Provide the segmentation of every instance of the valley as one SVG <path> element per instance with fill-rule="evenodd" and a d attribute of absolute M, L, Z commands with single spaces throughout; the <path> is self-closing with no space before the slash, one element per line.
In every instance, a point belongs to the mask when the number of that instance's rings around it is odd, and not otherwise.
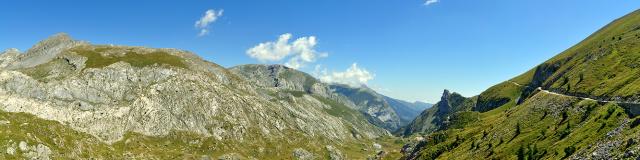
<path fill-rule="evenodd" d="M 0 52 L 0 159 L 105 159 L 300 160 L 361 160 L 511 159 L 524 160 L 560 159 L 605 159 L 640 160 L 640 10 L 629 12 L 628 2 L 607 3 L 601 2 L 511 2 L 452 2 L 448 0 L 424 0 L 417 8 L 413 2 L 323 2 L 272 1 L 249 5 L 232 1 L 167 3 L 113 2 L 77 2 L 35 3 L 7 2 L 7 13 L 0 16 L 11 21 L 0 31 L 2 44 L 12 47 Z M 346 70 L 334 69 L 346 66 Z"/>

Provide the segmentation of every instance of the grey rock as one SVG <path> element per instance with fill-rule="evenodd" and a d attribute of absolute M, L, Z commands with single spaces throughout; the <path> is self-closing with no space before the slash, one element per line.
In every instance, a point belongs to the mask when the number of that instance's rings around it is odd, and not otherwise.
<path fill-rule="evenodd" d="M 13 155 L 17 154 L 16 153 L 16 149 L 14 147 L 10 146 L 8 148 L 7 146 L 6 153 L 6 154 Z"/>
<path fill-rule="evenodd" d="M 393 131 L 400 127 L 400 119 L 393 108 L 385 101 L 384 96 L 366 87 L 354 88 L 346 85 L 328 84 L 321 82 L 312 76 L 300 71 L 281 65 L 258 65 L 252 64 L 250 65 L 242 65 L 230 68 L 233 73 L 262 88 L 270 88 L 281 91 L 294 91 L 312 94 L 337 101 L 370 117 L 368 120 L 377 126 Z"/>
<path fill-rule="evenodd" d="M 372 145 L 376 152 L 378 152 L 382 150 L 382 145 L 378 144 L 379 143 L 375 143 Z"/>
<path fill-rule="evenodd" d="M 330 145 L 329 145 L 325 146 L 325 147 L 329 153 L 329 156 L 331 160 L 343 160 L 347 158 L 342 154 L 342 152 L 341 151 Z"/>
<path fill-rule="evenodd" d="M 239 160 L 243 159 L 243 157 L 236 153 L 228 153 L 230 154 L 225 154 L 218 157 L 218 160 Z"/>
<path fill-rule="evenodd" d="M 51 60 L 67 49 L 76 46 L 86 44 L 85 42 L 75 41 L 65 33 L 61 33 L 50 37 L 47 39 L 38 43 L 19 57 L 17 60 L 10 64 L 7 68 L 11 69 L 15 69 L 33 67 L 47 62 Z"/>
<path fill-rule="evenodd" d="M 23 154 L 23 158 L 24 157 L 28 159 L 46 160 L 50 159 L 50 154 L 52 153 L 51 149 L 47 146 L 42 144 L 37 144 L 33 146 L 28 145 L 26 142 L 22 141 L 18 145 L 20 150 Z M 9 152 L 9 150 L 6 151 Z"/>
<path fill-rule="evenodd" d="M 264 137 L 268 139 L 284 138 L 290 130 L 312 138 L 321 137 L 335 141 L 352 140 L 358 138 L 374 138 L 390 134 L 386 131 L 370 124 L 365 120 L 347 120 L 327 113 L 325 109 L 333 107 L 321 101 L 316 96 L 306 95 L 297 97 L 290 94 L 285 98 L 274 96 L 285 92 L 277 87 L 260 86 L 253 81 L 210 62 L 205 61 L 190 52 L 173 49 L 156 49 L 140 47 L 110 46 L 109 50 L 98 52 L 104 56 L 120 56 L 129 50 L 138 54 L 151 54 L 161 51 L 181 58 L 186 68 L 170 66 L 153 65 L 142 67 L 135 67 L 123 61 L 114 63 L 102 68 L 85 68 L 87 59 L 69 49 L 81 49 L 96 50 L 99 46 L 84 43 L 80 44 L 66 36 L 55 36 L 51 39 L 43 41 L 28 52 L 24 57 L 36 57 L 41 56 L 45 58 L 24 58 L 14 63 L 17 67 L 10 69 L 0 69 L 0 110 L 7 112 L 22 112 L 32 114 L 39 118 L 56 121 L 67 125 L 76 130 L 90 134 L 107 143 L 118 142 L 127 131 L 149 136 L 164 136 L 174 131 L 185 131 L 221 140 L 244 142 L 247 137 Z M 331 99 L 338 99 L 318 83 L 311 85 L 297 85 L 297 81 L 283 82 L 287 89 L 308 89 L 314 93 L 322 94 Z M 24 71 L 35 68 L 47 71 L 44 80 L 31 76 Z"/>
<path fill-rule="evenodd" d="M 357 110 L 362 112 L 368 117 L 370 122 L 378 126 L 386 129 L 390 131 L 394 131 L 401 127 L 400 124 L 400 118 L 396 112 L 389 104 L 385 99 L 384 96 L 365 86 L 357 88 L 352 87 L 347 85 L 333 84 L 330 87 L 332 91 L 338 93 L 342 95 L 355 104 Z"/>
<path fill-rule="evenodd" d="M 294 148 L 293 155 L 294 159 L 301 160 L 313 160 L 314 158 L 313 154 L 310 152 L 301 148 L 296 148 L 295 150 Z"/>
<path fill-rule="evenodd" d="M 8 49 L 0 54 L 0 69 L 7 67 L 10 64 L 16 61 L 20 55 L 21 54 L 19 50 L 14 48 L 10 48 L 12 49 Z"/>

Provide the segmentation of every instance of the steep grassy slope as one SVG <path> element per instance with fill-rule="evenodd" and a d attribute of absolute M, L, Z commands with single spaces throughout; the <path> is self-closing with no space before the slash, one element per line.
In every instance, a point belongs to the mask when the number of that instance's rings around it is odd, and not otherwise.
<path fill-rule="evenodd" d="M 568 157 L 579 158 L 618 158 L 640 156 L 636 154 L 640 147 L 637 143 L 640 135 L 640 127 L 638 127 L 638 118 L 629 118 L 623 109 L 613 103 L 601 104 L 591 100 L 582 100 L 577 98 L 541 93 L 535 95 L 521 105 L 506 105 L 490 111 L 479 114 L 479 120 L 465 125 L 461 128 L 453 128 L 430 134 L 425 141 L 418 142 L 416 151 L 407 154 L 405 158 L 412 159 L 470 159 L 516 159 L 520 157 L 526 157 L 530 159 L 560 159 Z"/>
<path fill-rule="evenodd" d="M 176 131 L 167 136 L 158 137 L 141 135 L 136 133 L 128 133 L 123 140 L 112 144 L 107 144 L 88 134 L 76 131 L 69 127 L 54 121 L 47 121 L 25 113 L 11 113 L 0 111 L 0 148 L 1 152 L 0 159 L 46 158 L 57 159 L 87 159 L 91 158 L 104 159 L 192 159 L 227 157 L 270 159 L 277 157 L 281 159 L 291 159 L 296 148 L 304 148 L 313 153 L 318 153 L 315 158 L 322 159 L 328 158 L 329 154 L 325 149 L 325 145 L 330 143 L 328 139 L 310 139 L 291 131 L 289 138 L 283 139 L 278 138 L 269 140 L 256 138 L 244 143 L 239 143 L 232 141 L 219 141 L 212 137 L 205 137 L 193 133 Z M 398 148 L 401 143 L 394 138 L 388 137 L 382 137 L 377 139 L 354 142 L 347 142 L 337 146 L 348 159 L 361 159 L 371 156 L 362 150 L 377 150 L 371 144 L 378 143 L 386 150 L 387 158 L 395 159 L 401 155 L 397 152 L 389 148 Z M 21 143 L 27 144 L 21 147 Z"/>
<path fill-rule="evenodd" d="M 581 42 L 520 76 L 496 85 L 478 95 L 475 106 L 457 113 L 465 115 L 456 126 L 418 132 L 428 136 L 413 135 L 420 139 L 404 149 L 405 159 L 582 159 L 629 159 L 640 157 L 640 128 L 639 107 L 637 103 L 640 99 L 640 11 L 636 11 L 609 24 Z M 427 111 L 422 114 L 428 117 L 437 117 L 441 115 L 434 111 Z M 437 121 L 433 118 L 421 122 Z"/>
<path fill-rule="evenodd" d="M 513 79 L 517 83 L 530 86 L 534 88 L 539 87 L 567 94 L 593 97 L 594 99 L 636 101 L 640 100 L 640 11 L 635 11 L 611 23 L 581 42 L 531 70 Z"/>

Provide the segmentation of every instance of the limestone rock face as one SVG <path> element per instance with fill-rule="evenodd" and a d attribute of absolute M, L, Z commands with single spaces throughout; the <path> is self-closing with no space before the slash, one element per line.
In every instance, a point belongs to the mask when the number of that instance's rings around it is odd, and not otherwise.
<path fill-rule="evenodd" d="M 394 131 L 400 128 L 400 118 L 397 113 L 397 112 L 386 100 L 384 96 L 365 86 L 359 88 L 355 88 L 350 86 L 344 85 L 334 84 L 330 86 L 331 90 L 342 95 L 354 103 L 357 109 L 364 113 L 368 116 L 370 122 L 386 129 L 390 131 Z"/>
<path fill-rule="evenodd" d="M 400 119 L 395 110 L 386 102 L 385 97 L 366 87 L 356 88 L 344 85 L 332 84 L 323 83 L 311 76 L 303 72 L 299 71 L 280 65 L 242 65 L 229 69 L 233 72 L 246 79 L 250 82 L 262 87 L 270 88 L 274 88 L 278 90 L 304 92 L 335 100 L 363 113 L 367 117 L 369 122 L 379 127 L 385 128 L 390 131 L 394 131 L 400 127 Z"/>
<path fill-rule="evenodd" d="M 296 148 L 293 153 L 293 157 L 298 160 L 313 160 L 314 158 L 313 154 L 312 153 L 301 148 Z"/>
<path fill-rule="evenodd" d="M 344 155 L 338 150 L 334 147 L 329 145 L 328 144 L 325 148 L 328 150 L 330 159 L 333 160 L 341 160 L 345 159 Z"/>
<path fill-rule="evenodd" d="M 9 69 L 13 69 L 33 67 L 47 62 L 49 61 L 65 50 L 72 47 L 84 44 L 87 44 L 84 42 L 72 40 L 68 35 L 64 33 L 60 33 L 53 36 L 45 40 L 40 42 L 27 51 L 23 54 L 18 57 L 18 60 L 8 66 Z"/>
<path fill-rule="evenodd" d="M 285 139 L 293 135 L 311 138 L 320 138 L 335 142 L 359 139 L 370 139 L 390 134 L 389 132 L 370 124 L 364 119 L 346 119 L 340 115 L 330 114 L 328 111 L 337 107 L 354 106 L 334 97 L 324 84 L 314 83 L 315 79 L 302 79 L 282 80 L 273 75 L 286 76 L 290 73 L 286 67 L 276 66 L 267 67 L 265 77 L 253 78 L 238 75 L 216 64 L 208 62 L 189 52 L 173 49 L 157 49 L 137 47 L 92 45 L 84 42 L 75 41 L 62 33 L 39 43 L 23 55 L 15 50 L 9 50 L 0 55 L 0 110 L 7 112 L 22 112 L 34 115 L 43 119 L 57 121 L 74 129 L 94 136 L 106 143 L 113 143 L 123 139 L 126 133 L 134 133 L 149 136 L 164 136 L 176 131 L 188 132 L 222 141 L 246 142 L 250 139 Z M 29 149 L 36 156 L 46 154 L 50 149 L 37 145 Z M 285 89 L 307 91 L 304 95 L 284 91 Z M 7 148 L 6 153 L 15 151 Z"/>
<path fill-rule="evenodd" d="M 12 48 L 11 49 L 7 49 L 7 50 L 1 53 L 0 54 L 0 68 L 4 68 L 8 66 L 10 64 L 17 60 L 21 53 L 20 53 L 18 49 Z"/>

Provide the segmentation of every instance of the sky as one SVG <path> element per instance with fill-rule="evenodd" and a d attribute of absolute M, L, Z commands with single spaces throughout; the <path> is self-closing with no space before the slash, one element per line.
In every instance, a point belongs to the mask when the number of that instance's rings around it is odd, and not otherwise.
<path fill-rule="evenodd" d="M 491 86 L 512 78 L 528 70 L 577 43 L 611 21 L 639 8 L 640 0 L 533 0 L 529 1 L 499 0 L 320 0 L 186 0 L 176 1 L 154 0 L 136 0 L 88 1 L 60 0 L 54 1 L 16 0 L 1 2 L 0 19 L 0 49 L 17 48 L 24 52 L 37 42 L 57 33 L 64 32 L 79 40 L 84 40 L 96 44 L 111 44 L 165 48 L 177 48 L 193 52 L 208 60 L 226 67 L 244 64 L 282 64 L 307 72 L 326 82 L 354 85 L 366 85 L 387 96 L 409 101 L 437 102 L 445 88 L 466 96 L 477 95 Z"/>

